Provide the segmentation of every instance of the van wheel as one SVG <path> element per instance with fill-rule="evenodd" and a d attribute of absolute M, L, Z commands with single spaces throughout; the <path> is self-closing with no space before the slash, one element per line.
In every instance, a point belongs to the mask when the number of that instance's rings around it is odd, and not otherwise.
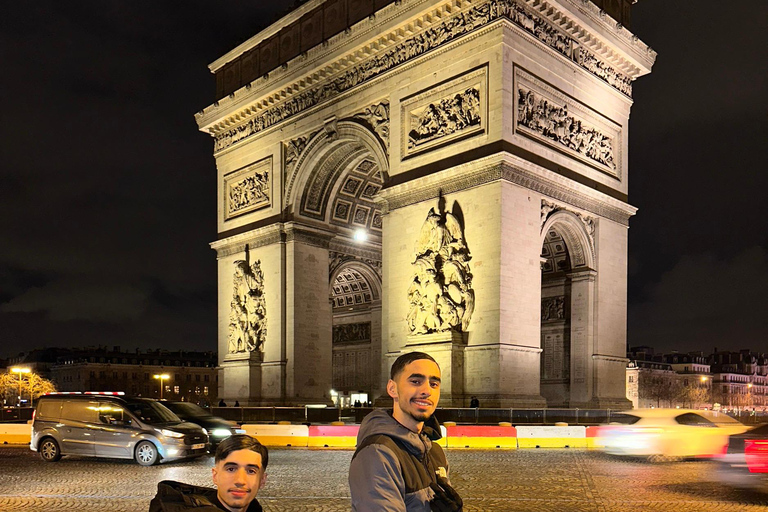
<path fill-rule="evenodd" d="M 49 437 L 44 439 L 39 446 L 39 449 L 38 449 L 42 459 L 47 462 L 55 462 L 61 459 L 61 452 L 58 443 L 53 439 Z"/>
<path fill-rule="evenodd" d="M 148 441 L 141 441 L 136 445 L 135 452 L 135 459 L 137 463 L 143 466 L 151 466 L 156 464 L 159 460 L 159 455 L 157 449 L 154 444 Z"/>

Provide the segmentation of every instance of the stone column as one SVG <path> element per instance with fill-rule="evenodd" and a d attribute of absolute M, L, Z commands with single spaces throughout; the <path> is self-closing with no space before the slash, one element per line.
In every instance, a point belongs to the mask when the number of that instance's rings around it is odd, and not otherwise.
<path fill-rule="evenodd" d="M 597 273 L 592 269 L 575 270 L 569 274 L 571 281 L 571 362 L 570 407 L 588 407 L 594 393 L 593 370 L 594 339 L 595 325 L 595 282 Z"/>
<path fill-rule="evenodd" d="M 330 391 L 332 387 L 332 313 L 329 301 L 329 241 L 333 235 L 324 231 L 293 223 L 285 225 L 286 263 L 286 374 L 285 404 L 330 403 Z"/>

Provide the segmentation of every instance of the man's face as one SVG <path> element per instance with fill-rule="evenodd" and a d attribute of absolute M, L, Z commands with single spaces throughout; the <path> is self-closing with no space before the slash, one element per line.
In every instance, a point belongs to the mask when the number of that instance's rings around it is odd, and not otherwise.
<path fill-rule="evenodd" d="M 213 482 L 218 488 L 217 492 L 219 501 L 230 511 L 237 512 L 245 510 L 256 496 L 259 489 L 266 482 L 266 475 L 262 466 L 262 459 L 261 454 L 247 449 L 233 451 L 227 458 L 219 461 L 212 469 Z"/>
<path fill-rule="evenodd" d="M 395 376 L 395 380 L 389 380 L 387 387 L 388 394 L 394 399 L 394 408 L 393 415 L 397 421 L 414 431 L 420 431 L 423 422 L 430 418 L 435 411 L 440 395 L 440 383 L 441 373 L 438 365 L 430 360 L 425 359 L 413 361 L 406 365 L 401 373 Z"/>

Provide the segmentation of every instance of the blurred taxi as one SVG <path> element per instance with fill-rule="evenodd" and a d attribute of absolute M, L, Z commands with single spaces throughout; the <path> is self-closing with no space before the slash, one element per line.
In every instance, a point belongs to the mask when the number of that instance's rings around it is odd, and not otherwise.
<path fill-rule="evenodd" d="M 757 490 L 768 491 L 768 425 L 761 425 L 743 433 L 730 436 L 726 454 L 719 459 L 718 470 L 718 481 L 739 488 L 747 488 Z"/>
<path fill-rule="evenodd" d="M 744 433 L 748 427 L 721 412 L 681 409 L 635 409 L 611 416 L 612 424 L 600 427 L 599 434 L 605 452 L 614 455 L 637 456 L 648 457 L 652 460 L 658 460 L 674 458 L 709 457 L 723 455 L 727 449 L 729 435 Z"/>

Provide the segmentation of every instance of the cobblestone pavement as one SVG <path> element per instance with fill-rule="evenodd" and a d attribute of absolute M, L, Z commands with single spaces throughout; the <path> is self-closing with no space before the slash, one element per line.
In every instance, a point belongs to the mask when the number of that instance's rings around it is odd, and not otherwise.
<path fill-rule="evenodd" d="M 532 450 L 510 451 L 454 450 L 448 452 L 453 483 L 465 499 L 465 512 L 496 511 L 528 512 L 551 511 L 563 512 L 720 511 L 768 511 L 768 496 L 729 488 L 717 483 L 713 462 L 699 461 L 653 464 L 641 461 L 616 459 L 594 452 L 571 450 Z M 0 511 L 46 511 L 57 510 L 145 512 L 160 480 L 169 479 L 210 486 L 211 457 L 194 461 L 142 467 L 130 461 L 66 457 L 57 463 L 45 463 L 34 453 L 23 447 L 0 447 Z M 345 512 L 350 510 L 347 472 L 352 450 L 272 449 L 267 481 L 258 498 L 267 512 Z"/>

